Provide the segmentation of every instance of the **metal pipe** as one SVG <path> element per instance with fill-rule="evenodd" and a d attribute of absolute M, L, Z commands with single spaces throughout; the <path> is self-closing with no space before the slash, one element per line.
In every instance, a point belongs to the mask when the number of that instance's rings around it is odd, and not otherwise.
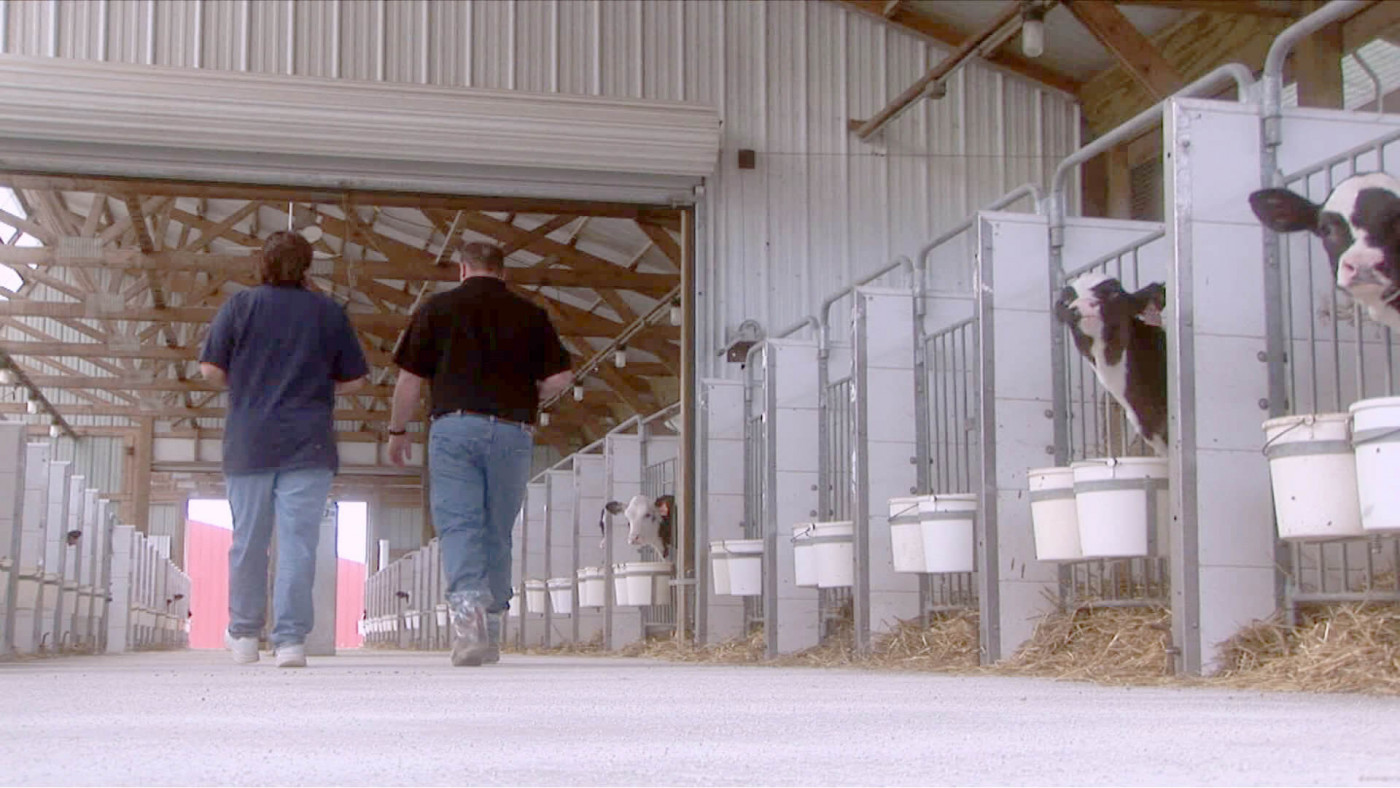
<path fill-rule="evenodd" d="M 1371 4 L 1365 0 L 1334 0 L 1289 26 L 1276 37 L 1267 54 L 1261 79 L 1262 87 L 1262 107 L 1264 140 L 1267 147 L 1279 144 L 1281 137 L 1282 94 L 1283 86 L 1283 68 L 1287 58 L 1297 43 L 1307 36 L 1331 24 L 1343 20 Z"/>
<path fill-rule="evenodd" d="M 901 267 L 905 268 L 908 273 L 912 276 L 914 272 L 914 265 L 910 258 L 904 255 L 899 255 L 889 264 L 835 293 L 828 296 L 822 303 L 818 312 L 818 347 L 819 357 L 829 350 L 830 310 L 833 305 L 842 298 L 852 293 L 857 289 Z"/>
<path fill-rule="evenodd" d="M 576 381 L 580 381 L 601 364 L 603 360 L 610 357 L 619 347 L 624 345 L 637 334 L 649 325 L 663 310 L 668 312 L 672 301 L 682 294 L 682 286 L 678 285 L 660 299 L 657 304 L 622 330 L 613 340 L 594 354 L 579 370 L 575 375 Z M 562 392 L 541 404 L 540 410 L 547 410 L 564 396 Z"/>
<path fill-rule="evenodd" d="M 1156 104 L 1065 158 L 1057 167 L 1051 179 L 1048 195 L 1048 210 L 1052 248 L 1063 246 L 1063 229 L 1065 218 L 1064 193 L 1067 176 L 1079 166 L 1121 143 L 1131 139 L 1160 122 L 1165 106 L 1164 101 Z M 1255 84 L 1249 69 L 1239 63 L 1228 63 L 1220 66 L 1172 94 L 1168 98 L 1190 97 L 1217 87 L 1229 80 L 1233 80 L 1237 88 L 1237 100 L 1243 104 L 1250 99 L 1250 88 Z"/>
<path fill-rule="evenodd" d="M 867 140 L 904 111 L 928 91 L 938 84 L 969 58 L 973 56 L 984 43 L 1007 25 L 1021 17 L 1021 3 L 1008 3 L 997 17 L 979 32 L 969 37 L 931 70 L 873 116 L 855 128 L 855 135 L 862 140 Z"/>

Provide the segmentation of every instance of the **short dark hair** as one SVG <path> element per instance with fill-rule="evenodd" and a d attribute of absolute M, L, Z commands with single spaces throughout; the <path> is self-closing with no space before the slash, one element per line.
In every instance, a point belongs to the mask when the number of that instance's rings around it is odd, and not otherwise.
<path fill-rule="evenodd" d="M 294 287 L 302 285 L 312 262 L 313 251 L 310 243 L 298 233 L 289 231 L 277 231 L 268 236 L 264 244 L 260 264 L 259 276 L 261 284 L 286 287 Z"/>
<path fill-rule="evenodd" d="M 498 275 L 502 274 L 505 269 L 505 263 L 504 256 L 500 247 L 494 244 L 486 242 L 473 242 L 464 246 L 462 251 L 465 264 L 474 269 Z"/>

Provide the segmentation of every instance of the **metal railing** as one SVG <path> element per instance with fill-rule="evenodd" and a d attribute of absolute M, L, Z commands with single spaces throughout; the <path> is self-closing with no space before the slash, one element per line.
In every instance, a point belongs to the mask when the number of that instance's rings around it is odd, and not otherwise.
<path fill-rule="evenodd" d="M 1090 361 L 1084 358 L 1074 345 L 1069 326 L 1057 326 L 1058 340 L 1052 342 L 1052 352 L 1062 353 L 1061 365 L 1068 373 L 1059 379 L 1062 389 L 1058 399 L 1066 404 L 1067 429 L 1063 433 L 1065 444 L 1056 446 L 1056 455 L 1068 463 L 1100 457 L 1154 456 L 1151 450 L 1131 426 L 1122 407 L 1099 384 Z M 1061 604 L 1068 608 L 1085 602 L 1103 606 L 1156 605 L 1168 603 L 1170 586 L 1169 558 L 1160 554 L 1141 558 L 1093 559 L 1069 563 L 1061 573 Z M 1166 244 L 1164 229 L 1157 229 L 1111 252 L 1067 270 L 1062 279 L 1067 283 L 1087 273 L 1101 273 L 1117 279 L 1126 291 L 1133 292 L 1152 282 L 1167 281 L 1165 252 L 1159 262 L 1144 259 L 1149 246 Z M 1051 299 L 1058 297 L 1058 291 L 1051 291 Z"/>
<path fill-rule="evenodd" d="M 929 435 L 927 445 L 929 481 L 920 485 L 927 493 L 971 493 L 980 481 L 979 469 L 982 445 L 982 431 L 979 424 L 980 404 L 983 391 L 978 379 L 979 362 L 978 327 L 976 318 L 966 318 L 922 338 L 923 354 L 927 367 L 924 374 L 926 401 L 919 406 L 926 414 Z M 925 615 L 978 607 L 977 572 L 925 574 L 920 583 L 921 609 Z"/>
<path fill-rule="evenodd" d="M 1331 262 L 1319 239 L 1306 232 L 1266 239 L 1266 254 L 1276 254 L 1279 285 L 1278 320 L 1270 322 L 1271 346 L 1284 348 L 1279 357 L 1270 357 L 1270 388 L 1284 393 L 1271 415 L 1344 412 L 1354 400 L 1400 394 L 1397 369 L 1400 365 L 1400 352 L 1391 329 L 1370 319 L 1365 309 L 1337 287 Z M 1365 600 L 1400 600 L 1400 583 L 1394 575 L 1400 564 L 1400 540 L 1387 536 L 1373 535 L 1323 542 L 1293 542 L 1280 546 L 1285 614 L 1294 617 L 1300 604 Z M 1274 174 L 1279 184 L 1321 205 L 1338 182 L 1358 173 L 1385 171 L 1388 163 L 1400 161 L 1400 131 L 1394 131 L 1290 174 Z"/>

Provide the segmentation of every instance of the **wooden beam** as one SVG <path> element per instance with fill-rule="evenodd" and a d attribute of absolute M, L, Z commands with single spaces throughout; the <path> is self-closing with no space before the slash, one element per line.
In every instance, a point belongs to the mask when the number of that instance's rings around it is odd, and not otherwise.
<path fill-rule="evenodd" d="M 1293 75 L 1296 81 L 1298 105 L 1302 107 L 1330 109 L 1342 109 L 1344 105 L 1344 84 L 1341 60 L 1345 49 L 1342 23 L 1333 23 L 1300 40 L 1293 55 Z M 1302 9 L 1305 13 L 1311 13 L 1326 4 L 1317 0 L 1303 0 Z"/>
<path fill-rule="evenodd" d="M 29 376 L 36 386 L 43 388 L 68 389 L 90 389 L 120 392 L 149 391 L 181 392 L 186 391 L 218 392 L 226 390 L 210 382 L 202 380 L 181 381 L 171 378 L 144 379 L 136 378 L 81 376 L 75 375 L 41 376 Z M 392 397 L 393 387 L 386 385 L 376 386 L 367 386 L 356 393 L 362 396 Z"/>
<path fill-rule="evenodd" d="M 200 418 L 207 419 L 227 418 L 227 408 L 211 406 L 188 408 L 176 405 L 165 405 L 149 408 L 138 405 L 64 405 L 63 409 L 64 415 L 135 419 L 152 418 L 161 421 L 170 421 Z M 334 419 L 338 421 L 363 421 L 372 422 L 389 421 L 388 411 L 359 408 L 337 408 L 334 412 Z M 21 415 L 27 413 L 26 405 L 16 402 L 0 402 L 0 414 Z"/>
<path fill-rule="evenodd" d="M 193 362 L 198 360 L 200 348 L 193 346 L 116 345 L 96 342 L 87 343 L 48 341 L 34 342 L 7 340 L 0 340 L 0 349 L 18 357 L 30 356 L 63 357 L 90 359 L 128 359 L 173 362 Z M 382 365 L 392 363 L 391 353 L 365 347 L 364 352 L 371 364 Z M 651 365 L 654 369 L 651 374 L 660 374 L 660 365 Z"/>
<path fill-rule="evenodd" d="M 858 139 L 867 140 L 897 118 L 908 108 L 922 99 L 930 89 L 939 84 L 976 53 L 978 49 L 1009 26 L 1017 23 L 1020 12 L 1018 3 L 1008 3 L 1002 7 L 993 19 L 967 38 L 950 53 L 946 54 L 936 65 L 867 119 L 852 118 L 848 125 Z"/>
<path fill-rule="evenodd" d="M 1216 14 L 1226 14 L 1243 15 L 1284 19 L 1292 19 L 1298 16 L 1297 11 L 1262 4 L 1256 0 L 1114 0 L 1116 5 L 1145 6 L 1195 12 L 1206 12 Z"/>
<path fill-rule="evenodd" d="M 682 262 L 680 245 L 669 231 L 657 225 L 638 220 L 637 225 L 666 257 L 671 263 L 673 270 L 679 271 Z"/>
<path fill-rule="evenodd" d="M 153 442 L 154 438 L 154 419 L 149 417 L 137 418 L 138 431 L 135 441 L 131 475 L 132 511 L 127 522 L 134 524 L 138 533 L 147 533 L 149 529 L 149 517 L 152 465 L 154 454 Z"/>
<path fill-rule="evenodd" d="M 433 194 L 409 192 L 306 189 L 256 184 L 208 183 L 96 176 L 57 176 L 26 173 L 3 173 L 0 184 L 14 188 L 39 189 L 101 193 L 119 197 L 129 192 L 167 197 L 232 200 L 256 200 L 271 204 L 294 202 L 329 204 L 340 204 L 343 198 L 357 205 L 414 208 L 429 207 L 450 211 L 461 210 L 559 215 L 564 214 L 632 219 L 648 218 L 673 224 L 679 221 L 680 209 L 669 206 L 582 200 L 568 200 Z"/>
<path fill-rule="evenodd" d="M 1198 79 L 1225 60 L 1241 63 L 1256 73 L 1261 69 L 1268 49 L 1276 35 L 1289 25 L 1291 20 L 1240 15 L 1196 14 L 1152 37 L 1153 44 L 1187 81 Z M 1116 65 L 1087 81 L 1080 93 L 1088 139 L 1103 134 L 1157 102 L 1123 66 Z M 1233 95 L 1233 85 L 1221 92 Z"/>
<path fill-rule="evenodd" d="M 836 0 L 841 4 L 942 45 L 956 49 L 967 40 L 967 32 L 928 15 L 910 3 L 899 0 L 886 14 L 886 9 L 890 7 L 888 0 Z M 1033 60 L 1027 59 L 1008 51 L 999 51 L 987 57 L 985 61 L 1038 82 L 1071 94 L 1076 94 L 1082 85 L 1080 81 L 1045 66 Z M 679 229 L 678 223 L 672 229 Z"/>
<path fill-rule="evenodd" d="M 1064 0 L 1064 4 L 1071 13 L 1119 62 L 1149 93 L 1159 101 L 1185 85 L 1182 76 L 1151 42 L 1119 11 L 1111 0 Z"/>

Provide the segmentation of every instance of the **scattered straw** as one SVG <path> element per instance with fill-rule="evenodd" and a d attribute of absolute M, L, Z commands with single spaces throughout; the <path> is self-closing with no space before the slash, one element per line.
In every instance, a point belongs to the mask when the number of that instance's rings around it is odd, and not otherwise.
<path fill-rule="evenodd" d="M 1158 684 L 1172 681 L 1167 645 L 1170 634 L 1170 610 L 1161 606 L 1117 607 L 1095 607 L 1087 605 L 1047 615 L 1037 626 L 1033 635 L 1016 654 L 994 667 L 992 671 L 1004 674 L 1052 677 L 1070 680 L 1084 680 L 1110 684 Z"/>
<path fill-rule="evenodd" d="M 978 615 L 976 611 L 967 610 L 936 615 L 926 628 L 917 621 L 901 621 L 893 631 L 884 635 L 875 643 L 874 652 L 866 662 L 875 667 L 938 671 L 975 670 L 979 663 L 978 630 Z"/>
<path fill-rule="evenodd" d="M 1292 691 L 1400 694 L 1400 604 L 1350 603 L 1307 611 L 1298 628 L 1287 627 L 1278 617 L 1250 625 L 1224 644 L 1222 654 L 1225 667 L 1215 680 L 1233 687 L 1271 690 Z"/>

